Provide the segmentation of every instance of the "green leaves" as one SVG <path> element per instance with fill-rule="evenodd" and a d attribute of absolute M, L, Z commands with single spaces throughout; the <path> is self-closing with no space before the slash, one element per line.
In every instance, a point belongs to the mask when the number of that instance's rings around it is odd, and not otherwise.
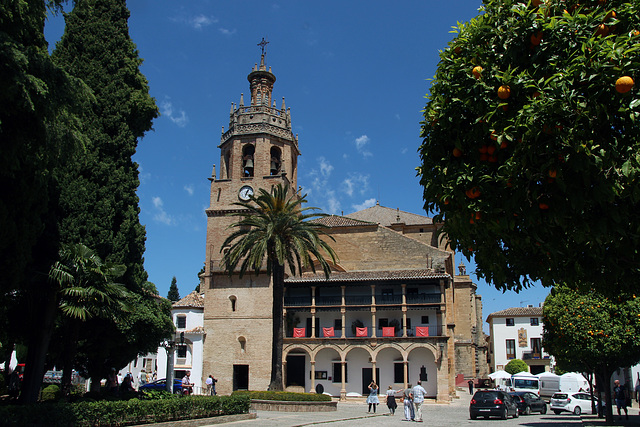
<path fill-rule="evenodd" d="M 458 35 L 443 52 L 428 98 L 422 125 L 421 165 L 418 172 L 424 189 L 425 209 L 445 221 L 443 230 L 463 253 L 475 256 L 480 275 L 500 289 L 519 289 L 538 279 L 548 286 L 559 280 L 589 280 L 609 290 L 612 275 L 604 272 L 617 272 L 614 281 L 623 287 L 637 280 L 640 262 L 625 255 L 626 248 L 640 246 L 640 235 L 629 230 L 640 227 L 638 200 L 631 190 L 620 191 L 637 172 L 637 162 L 628 162 L 640 148 L 640 128 L 636 120 L 640 99 L 638 85 L 625 95 L 615 92 L 615 80 L 625 74 L 640 79 L 640 37 L 633 32 L 640 27 L 640 15 L 636 4 L 613 1 L 605 3 L 550 0 L 539 8 L 522 1 L 486 1 L 484 14 L 458 28 Z M 510 85 L 510 96 L 502 100 L 496 95 L 499 85 Z M 590 254 L 583 253 L 584 242 L 596 242 L 607 250 L 596 246 Z M 482 196 L 470 199 L 466 191 L 476 185 Z M 480 76 L 471 75 L 475 66 L 484 68 Z M 603 24 L 607 33 L 597 34 Z M 624 173 L 610 173 L 623 167 Z"/>

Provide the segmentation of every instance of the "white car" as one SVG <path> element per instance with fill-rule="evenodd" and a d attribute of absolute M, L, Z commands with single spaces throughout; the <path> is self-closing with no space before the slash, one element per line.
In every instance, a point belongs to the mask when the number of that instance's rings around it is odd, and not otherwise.
<path fill-rule="evenodd" d="M 579 416 L 582 413 L 592 413 L 592 407 L 591 396 L 586 392 L 564 393 L 558 392 L 553 394 L 550 400 L 550 408 L 555 414 L 559 414 L 563 412 L 569 412 Z"/>

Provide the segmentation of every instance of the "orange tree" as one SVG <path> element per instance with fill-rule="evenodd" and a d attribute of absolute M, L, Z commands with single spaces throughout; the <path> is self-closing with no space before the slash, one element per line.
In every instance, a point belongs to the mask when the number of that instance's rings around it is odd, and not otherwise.
<path fill-rule="evenodd" d="M 543 336 L 543 346 L 548 353 L 554 356 L 558 364 L 567 368 L 594 372 L 599 383 L 606 393 L 607 405 L 607 419 L 612 421 L 610 377 L 618 367 L 632 366 L 640 361 L 640 300 L 636 295 L 622 293 L 618 296 L 608 297 L 597 291 L 579 291 L 565 285 L 557 285 L 546 299 L 543 310 L 544 331 Z"/>
<path fill-rule="evenodd" d="M 424 190 L 425 210 L 436 213 L 435 219 L 445 223 L 441 230 L 449 236 L 453 248 L 475 258 L 477 273 L 498 288 L 518 290 L 539 279 L 546 287 L 558 281 L 584 281 L 599 284 L 601 289 L 633 286 L 640 277 L 640 105 L 640 14 L 638 3 L 609 0 L 554 0 L 546 1 L 485 0 L 481 15 L 455 28 L 457 35 L 440 55 L 441 59 L 430 90 L 422 124 L 421 166 L 417 168 Z"/>

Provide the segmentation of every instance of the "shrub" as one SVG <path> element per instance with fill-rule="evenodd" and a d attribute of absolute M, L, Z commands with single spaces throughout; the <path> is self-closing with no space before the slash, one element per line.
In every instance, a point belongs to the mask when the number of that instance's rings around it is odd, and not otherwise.
<path fill-rule="evenodd" d="M 241 390 L 233 392 L 232 396 L 239 395 L 248 395 L 251 399 L 262 400 L 291 401 L 331 401 L 331 396 L 313 393 L 298 393 L 279 391 L 247 391 Z"/>
<path fill-rule="evenodd" d="M 530 371 L 528 366 L 523 360 L 519 359 L 513 359 L 504 367 L 505 371 L 513 375 L 518 373 L 521 372 L 526 372 Z"/>
<path fill-rule="evenodd" d="M 52 384 L 46 387 L 42 390 L 41 399 L 43 401 L 47 401 L 58 400 L 60 397 L 60 388 L 58 385 Z"/>
<path fill-rule="evenodd" d="M 167 422 L 235 414 L 247 413 L 250 406 L 249 396 L 237 395 L 235 396 L 191 396 L 174 399 L 152 400 L 143 400 L 135 398 L 125 401 L 86 401 L 74 403 L 57 402 L 23 406 L 8 405 L 0 408 L 0 419 L 3 425 L 13 426 L 34 425 L 59 426 L 117 426 L 150 423 Z"/>

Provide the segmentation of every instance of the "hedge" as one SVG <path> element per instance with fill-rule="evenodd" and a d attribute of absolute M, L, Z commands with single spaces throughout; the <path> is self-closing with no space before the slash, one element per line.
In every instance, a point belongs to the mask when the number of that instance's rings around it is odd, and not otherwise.
<path fill-rule="evenodd" d="M 332 399 L 330 395 L 311 393 L 300 393 L 277 391 L 234 391 L 231 396 L 248 396 L 252 399 L 257 400 L 292 401 L 331 401 Z"/>
<path fill-rule="evenodd" d="M 24 406 L 11 405 L 0 407 L 0 419 L 3 425 L 14 426 L 121 426 L 202 418 L 236 414 L 248 413 L 250 405 L 250 398 L 244 394 L 233 396 L 186 396 L 178 399 L 148 400 L 133 399 L 126 401 L 108 401 L 65 403 L 46 403 Z"/>

